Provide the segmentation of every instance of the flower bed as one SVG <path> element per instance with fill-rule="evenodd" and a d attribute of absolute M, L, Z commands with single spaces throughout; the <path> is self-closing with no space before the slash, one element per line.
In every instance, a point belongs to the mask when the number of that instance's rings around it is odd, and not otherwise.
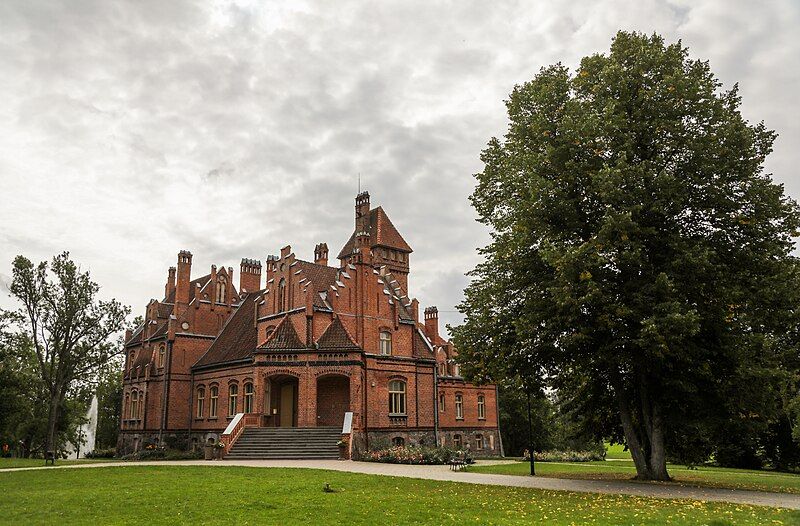
<path fill-rule="evenodd" d="M 387 448 L 369 451 L 362 454 L 358 460 L 376 462 L 402 464 L 431 465 L 436 465 L 447 464 L 460 453 L 444 447 L 394 446 Z"/>
<path fill-rule="evenodd" d="M 600 461 L 605 460 L 605 453 L 596 451 L 576 451 L 568 450 L 564 451 L 554 450 L 549 451 L 534 452 L 534 461 L 543 462 L 581 462 Z M 529 461 L 530 459 L 529 452 L 525 450 L 522 460 Z"/>

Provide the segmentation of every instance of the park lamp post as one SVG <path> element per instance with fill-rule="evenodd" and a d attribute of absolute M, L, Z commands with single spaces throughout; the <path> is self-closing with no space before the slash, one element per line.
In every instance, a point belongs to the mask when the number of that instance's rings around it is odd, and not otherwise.
<path fill-rule="evenodd" d="M 530 388 L 526 388 L 527 398 L 528 426 L 529 457 L 530 465 L 530 475 L 533 476 L 535 475 L 534 457 L 534 448 L 533 439 L 532 422 L 531 397 Z"/>

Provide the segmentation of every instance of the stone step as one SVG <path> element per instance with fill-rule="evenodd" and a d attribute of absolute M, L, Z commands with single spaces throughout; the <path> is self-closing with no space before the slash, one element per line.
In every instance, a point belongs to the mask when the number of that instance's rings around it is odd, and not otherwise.
<path fill-rule="evenodd" d="M 341 437 L 341 429 L 336 427 L 300 428 L 289 427 L 285 428 L 245 428 L 232 446 L 230 451 L 225 458 L 232 459 L 329 459 L 338 458 L 338 448 L 336 444 Z"/>

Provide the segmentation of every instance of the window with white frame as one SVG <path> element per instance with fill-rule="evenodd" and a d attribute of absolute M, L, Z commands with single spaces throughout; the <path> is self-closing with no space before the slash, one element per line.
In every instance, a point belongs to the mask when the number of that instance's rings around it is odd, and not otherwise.
<path fill-rule="evenodd" d="M 253 413 L 254 391 L 254 387 L 252 382 L 248 382 L 244 384 L 244 406 L 243 413 Z"/>
<path fill-rule="evenodd" d="M 229 386 L 228 411 L 228 415 L 231 416 L 235 415 L 237 410 L 238 404 L 238 384 L 232 384 Z"/>
<path fill-rule="evenodd" d="M 455 407 L 456 419 L 464 419 L 463 412 L 463 396 L 460 394 L 455 394 Z"/>
<path fill-rule="evenodd" d="M 453 445 L 454 449 L 460 449 L 462 446 L 462 439 L 460 434 L 457 434 L 453 435 Z"/>
<path fill-rule="evenodd" d="M 380 355 L 392 355 L 392 336 L 390 332 L 385 330 L 380 332 Z"/>
<path fill-rule="evenodd" d="M 477 408 L 478 418 L 481 419 L 485 419 L 485 396 L 481 394 L 482 395 L 478 395 L 477 402 Z"/>
<path fill-rule="evenodd" d="M 477 450 L 483 450 L 484 448 L 484 440 L 482 435 L 478 434 L 479 435 L 475 435 L 475 446 Z"/>
<path fill-rule="evenodd" d="M 197 395 L 196 414 L 197 418 L 202 418 L 204 414 L 205 406 L 205 387 L 198 387 L 197 391 Z"/>
<path fill-rule="evenodd" d="M 218 386 L 211 386 L 209 390 L 209 418 L 216 418 L 218 411 L 218 404 L 219 390 Z"/>
<path fill-rule="evenodd" d="M 389 382 L 389 413 L 393 416 L 402 416 L 406 415 L 406 383 L 401 380 L 393 380 Z"/>

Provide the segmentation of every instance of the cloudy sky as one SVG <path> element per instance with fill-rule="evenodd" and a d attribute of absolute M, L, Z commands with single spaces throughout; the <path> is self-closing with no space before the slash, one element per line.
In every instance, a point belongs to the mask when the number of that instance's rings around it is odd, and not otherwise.
<path fill-rule="evenodd" d="M 800 123 L 797 101 L 800 85 L 800 1 L 702 1 L 497 1 L 307 2 L 69 1 L 3 0 L 0 13 L 0 281 L 8 283 L 12 258 L 20 253 L 38 261 L 66 249 L 103 287 L 103 295 L 120 299 L 141 314 L 148 299 L 161 295 L 167 267 L 174 264 L 179 248 L 193 251 L 195 276 L 213 264 L 237 267 L 241 256 L 262 259 L 289 243 L 300 258 L 313 259 L 313 244 L 324 240 L 336 253 L 351 232 L 358 173 L 374 204 L 382 204 L 413 249 L 411 291 L 425 305 L 438 304 L 445 322 L 458 322 L 454 309 L 468 280 L 463 275 L 477 262 L 476 248 L 488 239 L 468 203 L 481 150 L 491 136 L 503 134 L 506 124 L 503 101 L 514 85 L 530 79 L 542 66 L 560 61 L 574 68 L 582 56 L 608 49 L 613 34 L 620 29 L 662 33 L 668 41 L 683 40 L 695 58 L 708 59 L 726 88 L 739 81 L 747 119 L 764 121 L 781 135 L 767 167 L 793 197 L 799 197 Z M 0 307 L 10 302 L 4 289 Z"/>

